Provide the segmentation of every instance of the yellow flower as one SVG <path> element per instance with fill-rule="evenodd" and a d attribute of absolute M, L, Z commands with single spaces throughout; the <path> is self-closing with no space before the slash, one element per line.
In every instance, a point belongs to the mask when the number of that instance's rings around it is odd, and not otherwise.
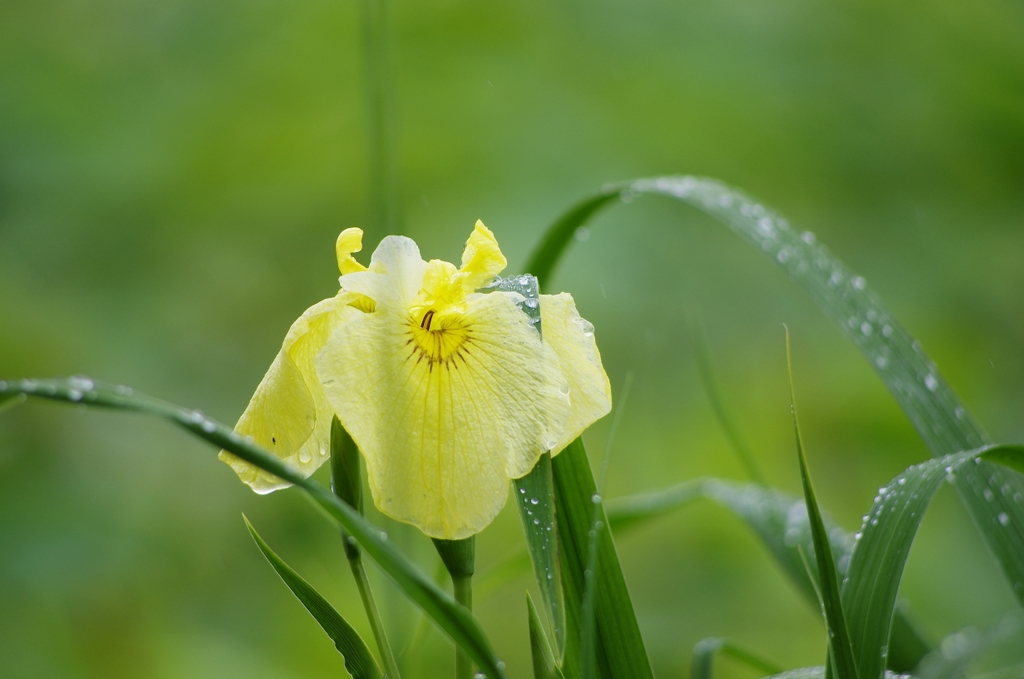
<path fill-rule="evenodd" d="M 292 325 L 278 354 L 235 428 L 303 473 L 312 474 L 329 456 L 330 422 L 335 413 L 364 454 L 374 504 L 389 517 L 416 525 L 430 537 L 460 540 L 484 529 L 505 504 L 509 480 L 527 475 L 544 451 L 556 454 L 611 408 L 610 386 L 593 337 L 593 326 L 579 316 L 570 294 L 539 295 L 542 337 L 522 306 L 537 308 L 538 301 L 498 287 L 485 291 L 507 264 L 492 233 L 478 221 L 463 253 L 461 269 L 441 260 L 423 261 L 413 240 L 393 235 L 382 240 L 366 268 L 351 256 L 361 249 L 362 230 L 346 229 L 337 242 L 341 291 L 310 308 Z M 267 493 L 287 484 L 222 451 L 221 456 L 256 492 Z"/>

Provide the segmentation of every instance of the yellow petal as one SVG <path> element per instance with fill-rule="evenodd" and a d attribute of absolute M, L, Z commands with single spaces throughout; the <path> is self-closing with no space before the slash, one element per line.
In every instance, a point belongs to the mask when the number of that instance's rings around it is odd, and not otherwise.
<path fill-rule="evenodd" d="M 336 297 L 321 301 L 306 311 L 291 326 L 280 350 L 235 427 L 237 434 L 251 437 L 257 444 L 274 453 L 306 476 L 312 474 L 329 456 L 330 424 L 333 413 L 314 370 L 314 359 L 332 333 L 349 314 L 362 315 L 359 311 L 347 306 L 356 296 L 340 292 Z M 279 479 L 243 461 L 226 451 L 221 451 L 220 458 L 232 467 L 242 480 L 259 493 L 267 493 L 289 485 Z"/>
<path fill-rule="evenodd" d="M 342 274 L 349 274 L 366 270 L 366 268 L 352 257 L 352 253 L 358 252 L 362 250 L 362 241 L 363 231 L 355 226 L 342 231 L 337 240 L 336 245 L 336 250 L 339 268 Z"/>
<path fill-rule="evenodd" d="M 568 382 L 571 408 L 565 427 L 552 451 L 553 455 L 562 450 L 595 421 L 608 413 L 611 408 L 611 389 L 609 380 L 604 370 L 594 336 L 594 326 L 581 317 L 570 294 L 563 293 L 556 295 L 540 295 L 542 329 L 545 344 L 550 345 L 558 356 L 562 370 Z"/>
<path fill-rule="evenodd" d="M 509 480 L 529 473 L 541 453 L 555 445 L 569 414 L 568 388 L 554 352 L 538 335 L 509 292 L 468 296 L 464 313 L 438 313 L 427 328 L 404 307 L 377 306 L 377 313 L 348 318 L 329 340 L 316 362 L 327 397 L 366 458 L 369 485 L 378 509 L 394 518 L 417 525 L 428 536 L 449 539 L 464 539 L 485 527 L 505 504 Z"/>
<path fill-rule="evenodd" d="M 488 284 L 506 267 L 507 263 L 492 232 L 484 225 L 482 221 L 478 220 L 464 250 L 461 269 L 463 289 L 467 295 Z"/>
<path fill-rule="evenodd" d="M 370 266 L 367 270 L 344 275 L 340 279 L 340 285 L 344 290 L 365 295 L 378 304 L 410 306 L 419 292 L 427 264 L 422 259 L 417 245 L 410 238 L 399 236 L 389 236 L 384 238 L 373 253 Z"/>

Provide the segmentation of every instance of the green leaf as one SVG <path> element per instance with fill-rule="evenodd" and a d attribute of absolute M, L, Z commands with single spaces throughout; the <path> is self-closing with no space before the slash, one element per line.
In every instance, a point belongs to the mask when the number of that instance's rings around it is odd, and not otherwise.
<path fill-rule="evenodd" d="M 554 485 L 551 456 L 545 452 L 530 473 L 514 482 L 515 493 L 526 538 L 526 542 L 548 620 L 553 632 L 558 659 L 564 657 L 566 630 L 565 604 L 562 586 L 562 574 L 559 559 L 558 526 L 556 515 Z"/>
<path fill-rule="evenodd" d="M 581 613 L 585 588 L 585 574 L 589 548 L 589 535 L 596 508 L 598 520 L 607 523 L 601 499 L 596 493 L 596 486 L 582 441 L 578 438 L 552 460 L 559 536 L 562 550 L 562 566 L 567 624 L 566 649 L 563 670 L 567 676 L 576 677 L 580 674 Z M 596 575 L 595 604 L 598 645 L 596 649 L 598 675 L 610 679 L 654 679 L 610 532 L 605 530 L 598 535 L 597 549 L 600 568 Z"/>
<path fill-rule="evenodd" d="M 725 508 L 744 521 L 761 540 L 786 574 L 813 606 L 819 606 L 815 591 L 818 570 L 812 566 L 810 576 L 804 566 L 800 551 L 814 559 L 815 553 L 805 501 L 785 493 L 753 484 L 739 483 L 715 479 L 698 479 L 679 484 L 665 490 L 612 499 L 607 502 L 607 515 L 610 526 L 616 534 L 625 529 L 639 526 L 647 520 L 699 499 L 711 500 Z M 931 648 L 917 630 L 906 611 L 897 609 L 893 622 L 893 629 L 889 646 L 889 669 L 899 672 L 910 672 Z M 822 519 L 826 527 L 834 553 L 840 578 L 846 574 L 854 546 L 854 538 L 823 513 Z"/>
<path fill-rule="evenodd" d="M 955 395 L 920 346 L 898 322 L 864 281 L 828 252 L 810 232 L 796 232 L 785 219 L 740 192 L 712 179 L 680 176 L 645 179 L 611 185 L 571 207 L 546 230 L 526 267 L 545 284 L 578 229 L 602 208 L 621 198 L 650 193 L 677 199 L 703 211 L 734 231 L 786 270 L 794 282 L 805 288 L 823 311 L 836 322 L 869 361 L 921 435 L 936 458 L 989 444 L 988 436 Z M 1024 604 L 1024 530 L 1024 503 L 1013 498 L 1024 496 L 1024 477 L 985 461 L 958 476 L 954 486 L 992 551 L 1020 602 Z M 995 519 L 1004 513 L 1010 520 L 1005 524 Z M 1010 493 L 1000 492 L 1004 485 Z"/>
<path fill-rule="evenodd" d="M 529 592 L 526 592 L 529 622 L 529 631 L 534 679 L 562 679 L 562 674 L 557 665 L 552 652 L 535 606 Z"/>
<path fill-rule="evenodd" d="M 594 516 L 588 536 L 588 546 L 586 566 L 584 573 L 584 590 L 581 614 L 581 658 L 580 679 L 594 679 L 597 675 L 597 636 L 596 613 L 596 590 L 600 571 L 599 546 L 604 526 L 599 517 L 600 502 L 595 502 Z"/>
<path fill-rule="evenodd" d="M 765 660 L 725 639 L 716 637 L 709 637 L 698 642 L 694 648 L 691 668 L 691 679 L 712 679 L 713 673 L 713 663 L 715 655 L 720 653 L 733 658 L 749 666 L 764 675 L 776 675 L 784 671 L 773 663 Z"/>
<path fill-rule="evenodd" d="M 353 440 L 338 418 L 333 416 L 331 426 L 331 484 L 333 492 L 341 499 L 360 513 L 363 513 L 360 455 L 358 447 Z"/>
<path fill-rule="evenodd" d="M 819 582 L 829 639 L 830 659 L 838 679 L 858 679 L 857 667 L 842 603 L 840 583 L 827 530 L 817 503 L 808 469 L 798 422 L 795 401 L 793 396 L 792 412 L 800 470 L 810 528 L 814 546 Z M 789 366 L 791 395 L 793 390 L 791 360 Z M 789 338 L 787 330 L 787 359 L 789 355 Z"/>
<path fill-rule="evenodd" d="M 885 666 L 892 618 L 898 589 L 911 547 L 924 513 L 942 482 L 983 463 L 979 457 L 985 455 L 1019 464 L 1024 461 L 1024 446 L 999 446 L 945 456 L 910 467 L 881 489 L 858 535 L 843 591 L 843 600 L 860 678 L 879 677 Z M 1010 520 L 1003 514 L 996 521 Z"/>
<path fill-rule="evenodd" d="M 545 452 L 528 475 L 514 481 L 516 497 L 529 554 L 548 620 L 554 633 L 558 659 L 564 658 L 566 620 L 559 559 L 558 534 L 554 495 L 554 483 L 551 468 L 551 456 Z M 539 284 L 537 278 L 528 274 L 497 278 L 480 292 L 506 291 L 518 293 L 523 299 L 517 305 L 527 315 L 539 334 L 543 333 L 539 300 Z"/>
<path fill-rule="evenodd" d="M 23 394 L 0 393 L 0 412 L 4 411 L 26 401 L 27 397 Z"/>
<path fill-rule="evenodd" d="M 382 674 L 375 660 L 361 637 L 323 596 L 284 562 L 267 544 L 258 533 L 247 518 L 243 515 L 247 527 L 259 548 L 283 581 L 334 642 L 336 647 L 343 657 L 346 669 L 354 679 L 382 679 Z"/>
<path fill-rule="evenodd" d="M 351 507 L 319 484 L 300 475 L 272 454 L 197 411 L 187 409 L 137 393 L 127 387 L 102 384 L 87 378 L 27 380 L 6 383 L 0 393 L 19 393 L 54 400 L 154 415 L 170 421 L 193 434 L 282 479 L 301 488 L 343 528 L 347 531 L 396 583 L 402 591 L 458 645 L 463 648 L 486 676 L 505 679 L 503 665 L 494 654 L 489 642 L 476 619 L 405 558 L 387 539 L 385 535 Z"/>

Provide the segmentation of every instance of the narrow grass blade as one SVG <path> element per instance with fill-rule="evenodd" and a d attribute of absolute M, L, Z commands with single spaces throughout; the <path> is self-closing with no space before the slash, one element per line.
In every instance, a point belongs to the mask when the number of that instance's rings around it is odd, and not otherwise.
<path fill-rule="evenodd" d="M 26 401 L 27 397 L 23 394 L 12 394 L 0 393 L 0 412 L 4 411 Z"/>
<path fill-rule="evenodd" d="M 346 669 L 354 679 L 382 679 L 382 674 L 375 660 L 361 637 L 321 594 L 291 568 L 271 549 L 254 528 L 247 518 L 243 516 L 247 527 L 256 543 L 274 569 L 296 597 L 335 643 L 336 648 L 343 656 Z"/>
<path fill-rule="evenodd" d="M 584 571 L 584 591 L 581 612 L 581 658 L 580 679 L 595 679 L 597 675 L 597 634 L 596 611 L 596 593 L 600 569 L 600 554 L 598 549 L 604 526 L 598 516 L 599 506 L 595 511 L 588 538 L 588 547 L 586 567 Z"/>
<path fill-rule="evenodd" d="M 980 456 L 984 455 L 1012 461 L 1017 464 L 1024 462 L 1024 446 L 1000 446 L 945 456 L 910 467 L 881 489 L 861 529 L 852 556 L 843 593 L 843 602 L 860 677 L 864 679 L 880 677 L 885 666 L 892 618 L 898 589 L 911 547 L 924 513 L 942 482 L 946 480 L 954 481 L 961 471 L 981 464 Z M 1009 519 L 1003 515 L 996 520 Z"/>
<path fill-rule="evenodd" d="M 594 516 L 596 496 L 598 521 L 607 522 L 582 440 L 577 439 L 553 459 L 553 470 L 559 535 L 562 549 L 562 565 L 567 623 L 566 652 L 562 670 L 570 677 L 579 676 L 582 621 L 581 612 L 585 587 L 585 574 L 589 548 L 589 534 Z M 653 676 L 611 535 L 606 529 L 598 535 L 597 548 L 600 567 L 596 577 L 595 601 L 597 636 L 598 642 L 596 650 L 598 675 L 604 678 L 625 679 L 652 679 Z"/>
<path fill-rule="evenodd" d="M 812 563 L 809 574 L 803 563 L 800 549 L 813 561 L 815 554 L 805 500 L 755 484 L 738 483 L 716 479 L 696 479 L 661 491 L 616 498 L 607 502 L 608 521 L 614 532 L 642 525 L 645 521 L 700 499 L 710 500 L 724 507 L 746 523 L 761 540 L 783 570 L 811 605 L 817 609 L 819 604 L 815 591 L 817 584 L 817 570 Z M 906 612 L 897 608 L 889 644 L 888 668 L 896 672 L 910 672 L 931 648 Z M 853 538 L 823 513 L 822 518 L 830 539 L 840 578 L 846 575 L 855 542 Z"/>
<path fill-rule="evenodd" d="M 554 634 L 556 651 L 559 663 L 564 656 L 566 633 L 566 622 L 559 556 L 557 519 L 554 495 L 554 485 L 550 454 L 545 453 L 528 475 L 514 481 L 515 493 L 529 553 L 546 613 Z M 518 293 L 524 299 L 518 304 L 539 334 L 544 335 L 539 300 L 540 289 L 537 278 L 528 274 L 497 278 L 480 292 L 506 291 Z"/>
<path fill-rule="evenodd" d="M 798 422 L 794 393 L 788 329 L 786 335 L 786 345 L 791 395 L 791 407 L 802 483 L 816 559 L 819 583 L 828 631 L 831 664 L 838 679 L 858 679 L 858 670 L 842 602 L 840 582 L 827 530 L 817 503 L 808 469 Z"/>
<path fill-rule="evenodd" d="M 566 620 L 561 568 L 559 560 L 558 528 L 556 514 L 552 460 L 550 454 L 543 454 L 531 473 L 514 482 L 515 493 L 526 538 L 527 545 L 542 600 L 555 641 L 556 654 L 559 660 L 564 656 L 566 632 Z"/>
<path fill-rule="evenodd" d="M 650 193 L 663 195 L 686 203 L 718 220 L 781 265 L 795 282 L 808 291 L 822 310 L 839 325 L 871 364 L 936 457 L 981 447 L 991 440 L 958 399 L 928 357 L 864 281 L 818 243 L 811 232 L 797 232 L 783 218 L 742 193 L 711 179 L 685 176 L 644 179 L 611 185 L 571 207 L 546 230 L 526 267 L 545 283 L 572 239 L 575 230 L 616 199 Z M 985 461 L 958 476 L 954 486 L 998 562 L 1020 602 L 1024 604 L 1024 530 L 1024 477 Z M 1005 514 L 1009 520 L 1005 525 L 996 518 Z"/>
<path fill-rule="evenodd" d="M 777 675 L 784 671 L 773 663 L 765 660 L 725 639 L 716 637 L 709 637 L 698 642 L 694 648 L 691 669 L 691 679 L 712 679 L 714 658 L 718 654 L 726 655 L 745 664 L 764 675 Z"/>
<path fill-rule="evenodd" d="M 131 388 L 101 384 L 86 378 L 27 380 L 6 383 L 0 393 L 20 393 L 53 400 L 148 414 L 163 418 L 185 429 L 196 436 L 302 489 L 342 527 L 347 531 L 396 583 L 402 591 L 426 613 L 452 640 L 466 651 L 483 674 L 496 679 L 505 677 L 503 665 L 495 655 L 481 627 L 474 617 L 413 565 L 387 540 L 386 536 L 351 507 L 319 484 L 300 475 L 270 453 L 196 411 L 187 409 L 136 393 Z"/>
<path fill-rule="evenodd" d="M 700 322 L 692 322 L 687 323 L 698 371 L 705 394 L 715 416 L 738 458 L 752 480 L 764 486 L 769 485 L 750 448 L 740 433 L 739 427 L 726 406 L 720 394 L 703 326 Z"/>
<path fill-rule="evenodd" d="M 529 631 L 534 679 L 562 679 L 562 674 L 557 665 L 532 598 L 527 591 L 527 602 L 529 622 Z"/>

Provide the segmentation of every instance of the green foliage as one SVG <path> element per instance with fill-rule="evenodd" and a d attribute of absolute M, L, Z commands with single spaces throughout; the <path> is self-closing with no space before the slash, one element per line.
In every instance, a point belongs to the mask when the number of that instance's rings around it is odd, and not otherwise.
<path fill-rule="evenodd" d="M 485 675 L 495 678 L 505 677 L 502 663 L 495 656 L 485 635 L 477 622 L 467 610 L 442 591 L 399 552 L 382 533 L 350 506 L 312 480 L 307 479 L 293 471 L 278 458 L 197 411 L 185 409 L 135 392 L 127 387 L 102 384 L 87 378 L 24 380 L 4 384 L 2 391 L 8 393 L 22 393 L 47 399 L 150 414 L 166 419 L 214 445 L 301 488 L 342 527 L 346 530 L 412 600 L 459 646 L 474 660 Z"/>
<path fill-rule="evenodd" d="M 824 523 L 814 492 L 808 469 L 798 423 L 795 400 L 793 396 L 792 413 L 800 471 L 811 534 L 814 545 L 819 584 L 828 635 L 829 661 L 826 672 L 827 678 L 833 669 L 837 679 L 858 679 L 858 669 L 842 603 L 840 582 L 830 542 L 828 531 Z M 792 370 L 790 362 L 790 386 L 792 394 Z M 787 335 L 787 354 L 790 349 Z"/>
<path fill-rule="evenodd" d="M 710 637 L 702 640 L 694 647 L 691 670 L 691 679 L 713 679 L 713 664 L 715 656 L 719 654 L 727 656 L 739 661 L 763 675 L 779 675 L 783 670 L 774 664 L 761 658 L 726 639 L 715 637 Z"/>
<path fill-rule="evenodd" d="M 553 466 L 567 618 L 567 638 L 563 670 L 567 677 L 580 676 L 582 664 L 584 620 L 582 615 L 587 579 L 586 574 L 591 542 L 590 535 L 595 520 L 607 523 L 602 501 L 593 478 L 582 440 L 577 439 L 553 459 Z M 594 602 L 597 642 L 595 650 L 597 676 L 616 679 L 649 678 L 653 676 L 611 535 L 606 529 L 597 533 L 595 558 L 599 566 L 595 575 Z"/>
<path fill-rule="evenodd" d="M 545 452 L 530 473 L 514 482 L 514 491 L 526 537 L 526 544 L 549 623 L 553 632 L 558 658 L 563 658 L 566 633 L 566 619 L 558 534 L 558 524 L 555 507 L 554 481 L 551 456 Z"/>
<path fill-rule="evenodd" d="M 259 548 L 277 573 L 296 597 L 316 620 L 332 640 L 345 661 L 345 667 L 354 679 L 382 679 L 382 674 L 375 660 L 363 640 L 351 626 L 320 593 L 285 563 L 267 544 L 257 532 L 247 518 L 243 517 L 248 529 Z"/>
<path fill-rule="evenodd" d="M 531 596 L 527 592 L 528 621 L 534 679 L 562 679 L 563 675 L 556 662 L 539 616 Z"/>
<path fill-rule="evenodd" d="M 577 229 L 614 198 L 627 198 L 650 193 L 683 201 L 715 218 L 782 266 L 794 282 L 806 289 L 825 314 L 834 320 L 868 360 L 936 457 L 977 448 L 989 443 L 988 436 L 955 395 L 920 346 L 897 321 L 863 279 L 836 258 L 809 232 L 798 233 L 785 219 L 743 193 L 711 179 L 685 176 L 644 179 L 611 185 L 574 205 L 550 226 L 531 256 L 526 270 L 534 272 L 543 283 L 553 271 Z M 1024 496 L 1024 478 L 992 463 L 984 461 L 955 478 L 954 485 L 1020 601 L 1024 602 L 1024 533 L 1017 528 L 1024 524 L 1024 503 L 1013 498 Z"/>

